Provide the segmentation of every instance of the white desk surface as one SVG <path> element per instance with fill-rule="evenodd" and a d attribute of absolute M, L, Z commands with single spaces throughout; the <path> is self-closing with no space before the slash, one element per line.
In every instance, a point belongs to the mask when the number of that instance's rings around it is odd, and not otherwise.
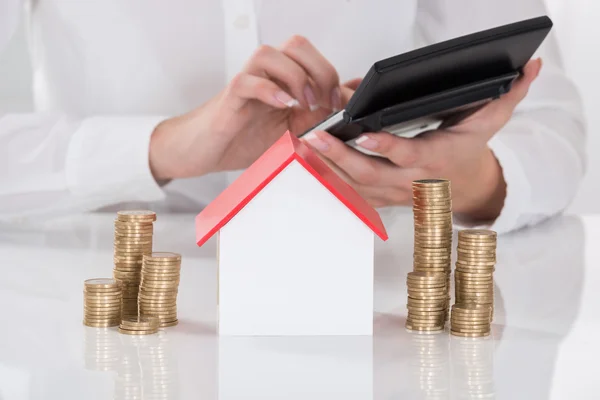
<path fill-rule="evenodd" d="M 386 225 L 391 240 L 376 247 L 374 337 L 218 338 L 214 332 L 216 313 L 216 268 L 214 239 L 201 249 L 194 246 L 194 215 L 159 215 L 154 234 L 154 250 L 177 251 L 183 258 L 179 299 L 179 326 L 149 337 L 132 337 L 118 334 L 116 329 L 87 328 L 82 325 L 83 279 L 112 276 L 112 215 L 95 214 L 30 226 L 0 227 L 0 399 L 86 399 L 434 399 L 494 398 L 499 399 L 596 399 L 600 397 L 600 339 L 600 216 L 566 216 L 499 239 L 495 319 L 491 338 L 463 340 L 446 334 L 432 335 L 409 334 L 404 328 L 406 296 L 405 276 L 412 266 L 412 225 L 410 213 Z"/>

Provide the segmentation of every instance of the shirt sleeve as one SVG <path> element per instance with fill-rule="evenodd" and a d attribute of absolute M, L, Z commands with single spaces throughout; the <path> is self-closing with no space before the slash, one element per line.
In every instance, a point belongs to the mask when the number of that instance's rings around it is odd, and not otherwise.
<path fill-rule="evenodd" d="M 152 176 L 149 166 L 149 141 L 154 128 L 165 117 L 96 117 L 84 119 L 72 119 L 63 115 L 37 114 L 14 114 L 0 115 L 0 197 L 0 222 L 33 217 L 41 218 L 57 216 L 68 213 L 87 211 L 122 202 L 151 202 L 165 199 L 164 193 Z"/>
<path fill-rule="evenodd" d="M 533 57 L 542 57 L 543 65 L 540 75 L 532 85 L 525 100 L 520 103 L 509 123 L 492 138 L 488 144 L 501 166 L 507 186 L 507 193 L 502 211 L 497 219 L 481 226 L 503 233 L 537 223 L 563 211 L 574 198 L 585 171 L 585 124 L 579 95 L 574 85 L 565 75 L 553 30 Z M 433 43 L 520 20 L 548 14 L 542 0 L 499 0 L 491 1 L 469 0 L 420 0 L 417 15 L 418 38 L 424 43 Z M 459 215 L 454 215 L 457 227 L 476 226 Z"/>
<path fill-rule="evenodd" d="M 164 199 L 164 194 L 151 175 L 149 165 L 149 147 L 150 137 L 156 125 L 165 118 L 161 116 L 72 118 L 66 115 L 34 113 L 28 114 L 13 114 L 0 111 L 0 221 L 21 220 L 28 217 L 51 217 L 67 213 L 91 210 L 113 204 L 130 201 L 154 201 Z M 22 0 L 5 0 L 0 3 L 0 51 L 4 49 L 14 33 L 20 21 L 23 5 Z"/>

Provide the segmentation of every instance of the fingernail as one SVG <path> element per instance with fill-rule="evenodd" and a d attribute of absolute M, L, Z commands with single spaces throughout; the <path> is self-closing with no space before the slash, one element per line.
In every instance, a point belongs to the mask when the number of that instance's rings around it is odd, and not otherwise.
<path fill-rule="evenodd" d="M 377 148 L 379 145 L 378 141 L 375 140 L 365 135 L 364 135 L 360 137 L 354 142 L 358 145 L 367 149 L 373 150 Z"/>
<path fill-rule="evenodd" d="M 309 85 L 306 85 L 304 92 L 305 97 L 311 111 L 314 111 L 320 108 L 317 102 L 316 97 L 313 90 L 312 89 Z"/>
<path fill-rule="evenodd" d="M 539 65 L 538 70 L 536 76 L 537 77 L 541 71 L 543 64 L 542 58 L 538 58 L 539 62 Z"/>
<path fill-rule="evenodd" d="M 294 99 L 290 95 L 283 91 L 279 91 L 275 94 L 275 98 L 280 102 L 291 108 L 291 107 L 298 106 L 299 104 L 298 100 Z"/>
<path fill-rule="evenodd" d="M 336 112 L 341 110 L 342 106 L 341 101 L 341 92 L 339 87 L 337 87 L 333 89 L 331 96 L 332 105 L 332 109 Z"/>
<path fill-rule="evenodd" d="M 307 141 L 310 145 L 316 149 L 321 152 L 325 152 L 329 150 L 330 145 L 318 137 L 315 133 L 316 132 L 310 132 L 302 138 L 302 139 Z"/>

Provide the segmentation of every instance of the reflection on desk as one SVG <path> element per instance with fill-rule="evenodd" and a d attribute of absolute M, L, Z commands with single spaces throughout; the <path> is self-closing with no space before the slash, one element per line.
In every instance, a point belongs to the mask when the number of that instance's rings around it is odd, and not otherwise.
<path fill-rule="evenodd" d="M 600 354 L 600 342 L 589 338 L 600 324 L 600 277 L 594 252 L 586 252 L 585 243 L 597 242 L 600 231 L 600 217 L 560 217 L 531 229 L 499 237 L 496 282 L 495 322 L 490 337 L 482 339 L 455 338 L 448 334 L 424 335 L 405 331 L 406 274 L 412 267 L 412 224 L 409 214 L 386 222 L 391 241 L 378 244 L 376 256 L 374 337 L 308 337 L 220 338 L 216 336 L 216 267 L 213 242 L 205 250 L 194 247 L 192 216 L 161 216 L 156 224 L 156 248 L 184 253 L 179 303 L 180 325 L 150 336 L 132 337 L 119 334 L 115 329 L 94 329 L 81 326 L 82 284 L 84 278 L 111 275 L 112 215 L 93 215 L 44 224 L 34 228 L 0 228 L 0 258 L 2 262 L 0 299 L 7 328 L 0 330 L 0 399 L 257 399 L 457 399 L 492 398 L 503 399 L 592 398 L 600 389 L 600 382 L 593 371 Z"/>

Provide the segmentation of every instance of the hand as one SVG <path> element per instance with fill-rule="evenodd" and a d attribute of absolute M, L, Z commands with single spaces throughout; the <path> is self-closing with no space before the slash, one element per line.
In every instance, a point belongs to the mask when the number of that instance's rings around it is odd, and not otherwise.
<path fill-rule="evenodd" d="M 298 134 L 311 127 L 329 114 L 331 109 L 341 109 L 343 100 L 337 71 L 307 39 L 295 35 L 279 49 L 268 46 L 260 46 L 242 70 L 227 86 L 222 92 L 202 106 L 185 115 L 166 120 L 157 127 L 151 138 L 150 151 L 150 165 L 155 179 L 160 180 L 198 176 L 217 171 L 241 169 L 249 165 L 288 130 Z"/>
<path fill-rule="evenodd" d="M 514 84 L 510 92 L 485 106 L 458 124 L 449 128 L 431 131 L 411 139 L 396 137 L 388 133 L 364 133 L 357 141 L 364 148 L 381 154 L 384 158 L 367 156 L 349 147 L 336 138 L 322 131 L 307 135 L 303 139 L 319 152 L 326 161 L 373 206 L 378 207 L 412 204 L 412 181 L 427 178 L 445 178 L 452 181 L 453 210 L 475 220 L 491 220 L 496 218 L 502 209 L 506 192 L 506 185 L 500 165 L 487 145 L 488 141 L 509 121 L 516 106 L 526 95 L 531 84 L 538 75 L 541 68 L 541 59 L 531 61 L 525 66 L 523 75 Z"/>

